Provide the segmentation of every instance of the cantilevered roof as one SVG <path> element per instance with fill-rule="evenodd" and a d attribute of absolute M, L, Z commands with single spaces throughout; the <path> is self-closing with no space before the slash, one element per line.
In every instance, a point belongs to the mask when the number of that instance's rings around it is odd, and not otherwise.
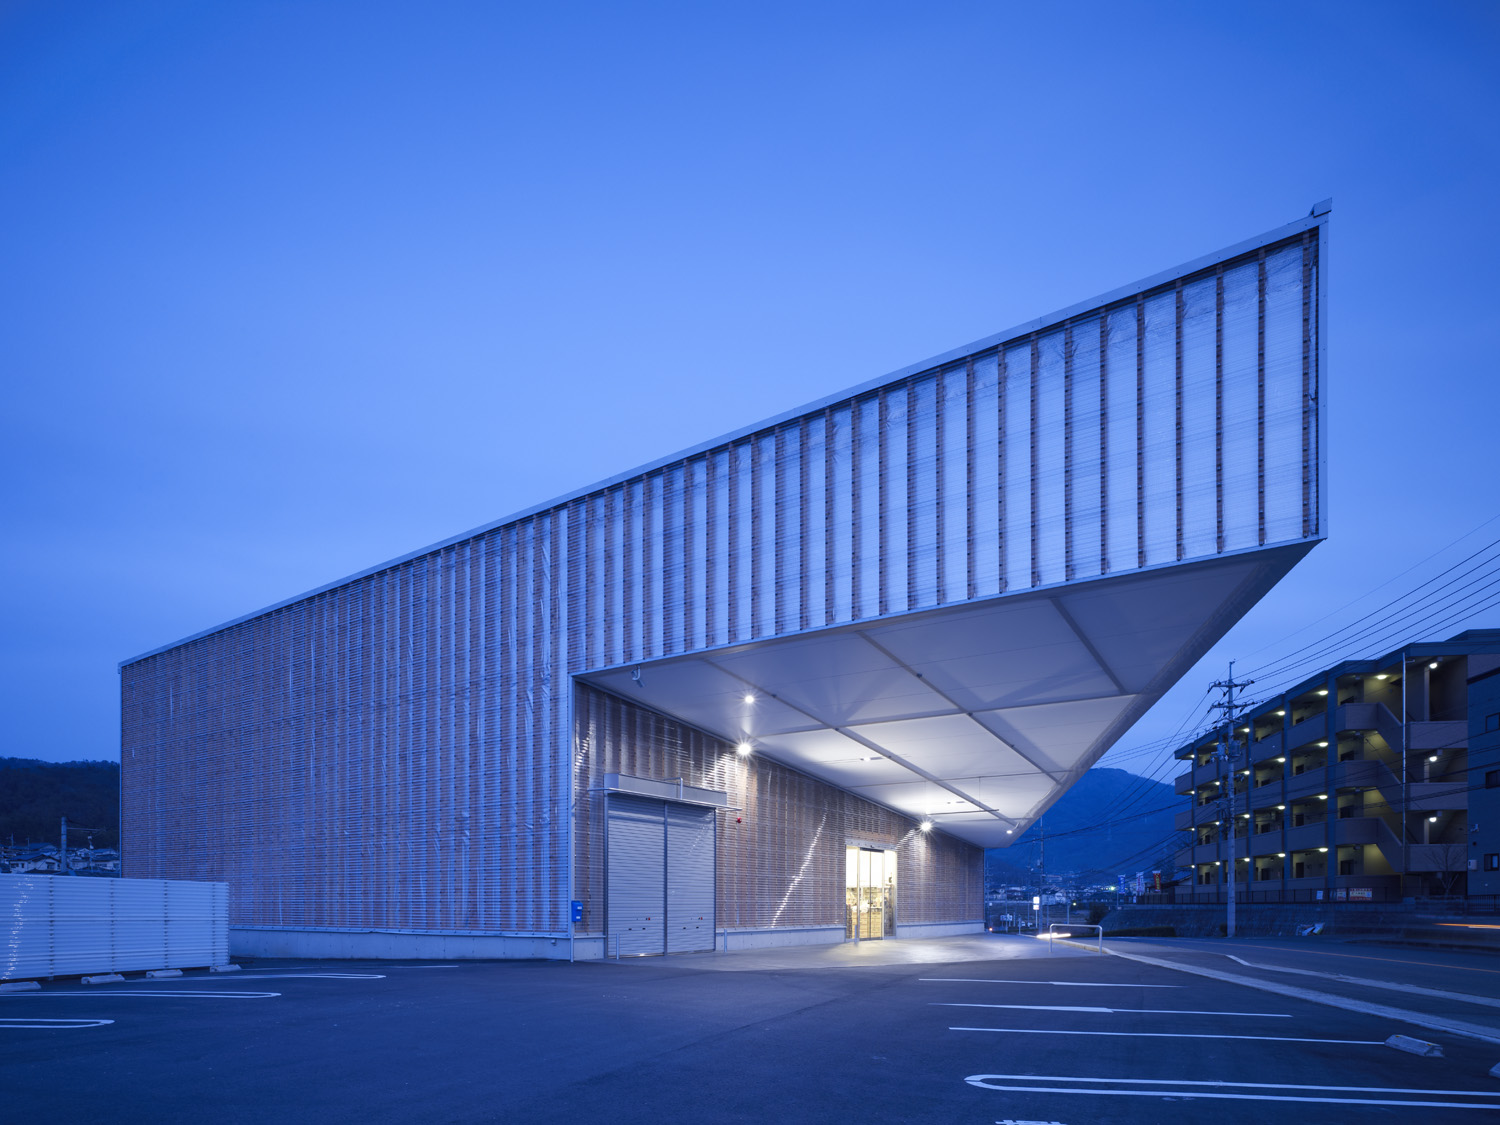
<path fill-rule="evenodd" d="M 1005 846 L 1013 841 L 1310 548 L 1300 545 L 1241 554 L 822 630 L 796 636 L 586 674 L 579 678 L 819 778 L 983 847 Z"/>

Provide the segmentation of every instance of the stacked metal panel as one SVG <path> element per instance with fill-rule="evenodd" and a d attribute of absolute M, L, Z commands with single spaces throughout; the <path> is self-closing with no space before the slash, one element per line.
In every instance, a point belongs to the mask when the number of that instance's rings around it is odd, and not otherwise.
<path fill-rule="evenodd" d="M 222 883 L 0 874 L 0 980 L 221 965 L 228 961 L 228 887 Z"/>
<path fill-rule="evenodd" d="M 599 820 L 586 792 L 595 766 L 573 745 L 569 677 L 583 672 L 1102 575 L 1322 535 L 1319 225 L 1311 220 L 1241 253 L 975 347 L 346 580 L 122 665 L 122 822 L 132 874 L 231 880 L 236 922 L 261 925 L 553 934 L 567 932 L 570 808 L 577 799 L 580 855 Z M 755 772 L 746 807 L 783 809 L 789 828 L 756 839 L 770 854 L 807 855 L 798 824 L 830 807 L 829 790 L 791 772 Z M 746 851 L 734 904 L 770 925 L 798 913 L 803 884 L 763 875 L 766 857 Z M 847 814 L 892 834 L 873 806 Z"/>

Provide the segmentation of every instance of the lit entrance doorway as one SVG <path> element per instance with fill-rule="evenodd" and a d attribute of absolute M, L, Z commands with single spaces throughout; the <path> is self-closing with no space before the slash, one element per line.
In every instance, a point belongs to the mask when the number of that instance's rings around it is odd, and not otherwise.
<path fill-rule="evenodd" d="M 896 865 L 896 851 L 851 845 L 846 848 L 846 938 L 854 940 L 878 939 L 895 933 Z"/>

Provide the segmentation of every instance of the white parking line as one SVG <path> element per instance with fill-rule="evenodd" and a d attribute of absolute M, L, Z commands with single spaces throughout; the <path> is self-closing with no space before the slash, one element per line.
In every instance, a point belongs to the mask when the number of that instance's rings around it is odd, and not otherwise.
<path fill-rule="evenodd" d="M 271 979 L 338 979 L 367 980 L 386 979 L 384 974 L 334 973 L 325 973 L 310 972 L 306 973 L 279 973 L 262 975 L 254 979 L 260 980 Z"/>
<path fill-rule="evenodd" d="M 1303 1084 L 1209 1080 L 1181 1080 L 1177 1079 L 1104 1077 L 995 1074 L 976 1077 L 988 1079 L 1046 1081 L 1126 1085 L 1143 1085 L 1150 1084 L 1198 1087 L 1317 1091 L 1328 1092 L 1361 1092 L 1395 1094 L 1400 1093 L 1411 1094 L 1479 1097 L 1500 1099 L 1500 1093 L 1495 1090 L 1471 1090 Z"/>
<path fill-rule="evenodd" d="M 1185 987 L 1178 985 L 1150 984 L 1127 984 L 1060 981 L 1033 981 L 1007 980 L 988 978 L 919 978 L 919 980 L 929 982 L 981 983 L 993 983 L 1023 985 L 1049 985 L 1066 987 L 1115 988 L 1144 988 L 1175 989 Z"/>
<path fill-rule="evenodd" d="M 95 1027 L 113 1024 L 114 1020 L 102 1019 L 0 1019 L 0 1029 L 74 1029 Z"/>
<path fill-rule="evenodd" d="M 1341 982 L 1365 988 L 1373 988 L 1439 999 L 1500 1008 L 1500 999 L 1429 988 L 1420 986 L 1289 967 L 1249 962 L 1235 955 L 1224 953 L 1222 955 L 1245 967 L 1267 971 L 1305 976 Z"/>
<path fill-rule="evenodd" d="M 977 1087 L 1002 1092 L 1032 1092 L 1091 1095 L 1200 1098 L 1308 1103 L 1356 1104 L 1448 1108 L 1470 1108 L 1492 1110 L 1500 1107 L 1500 1098 L 1492 1091 L 1335 1086 L 1158 1079 L 1145 1079 L 993 1074 L 969 1076 L 964 1082 Z M 1407 1094 L 1434 1096 L 1452 1096 L 1487 1099 L 1481 1102 L 1447 1102 L 1419 1100 L 1270 1094 L 1208 1092 L 1204 1087 L 1245 1089 L 1323 1091 L 1329 1093 Z M 996 1085 L 995 1081 L 1036 1081 L 1109 1084 L 1119 1085 L 1150 1084 L 1169 1088 L 1152 1090 Z"/>
<path fill-rule="evenodd" d="M 43 991 L 8 994 L 2 999 L 7 1000 L 23 998 L 47 999 L 61 997 L 88 997 L 96 1000 L 117 997 L 262 999 L 282 996 L 280 992 L 217 991 L 153 990 L 116 990 L 100 988 L 86 992 L 80 991 Z"/>
<path fill-rule="evenodd" d="M 1108 953 L 1121 958 L 1176 971 L 1234 984 L 1278 995 L 1339 1008 L 1385 1019 L 1390 1019 L 1493 1044 L 1500 1044 L 1500 1029 L 1352 999 L 1332 994 L 1297 988 L 1279 983 L 1149 956 L 1110 949 Z"/>
<path fill-rule="evenodd" d="M 1005 1009 L 1111 1014 L 1120 1013 L 1143 1014 L 1184 1014 L 1265 1018 L 1292 1018 L 1290 1014 L 1255 1012 L 1236 1012 L 1187 1010 L 1123 1009 L 1093 1006 L 1034 1005 L 939 1002 L 934 1006 L 952 1006 Z"/>
<path fill-rule="evenodd" d="M 1464 1103 L 1402 1099 L 1380 1099 L 1292 1096 L 1261 1094 L 1235 1094 L 1172 1090 L 1086 1090 L 1066 1088 L 1003 1085 L 997 1086 L 984 1083 L 973 1083 L 985 1088 L 1002 1092 L 1029 1092 L 1096 1096 L 1100 1095 L 1119 1096 L 1164 1097 L 1191 1099 L 1252 1100 L 1291 1103 L 1323 1103 L 1378 1106 L 1397 1106 L 1431 1108 L 1467 1108 L 1493 1111 L 1500 1107 L 1500 1102 Z"/>
<path fill-rule="evenodd" d="M 1384 1040 L 1366 1041 L 1333 1039 L 1215 1034 L 1165 1033 L 1035 1029 L 950 1027 L 949 1031 L 1060 1035 L 1126 1037 L 1145 1037 L 1242 1040 L 1385 1046 Z"/>

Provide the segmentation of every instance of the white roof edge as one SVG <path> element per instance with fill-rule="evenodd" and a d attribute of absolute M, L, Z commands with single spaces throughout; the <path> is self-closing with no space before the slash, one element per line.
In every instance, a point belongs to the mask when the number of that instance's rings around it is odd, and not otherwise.
<path fill-rule="evenodd" d="M 416 559 L 656 470 L 913 375 L 987 349 L 1099 307 L 1122 300 L 1189 273 L 1193 273 L 1327 223 L 1332 207 L 1331 198 L 1314 205 L 1309 215 L 1262 234 L 1070 306 L 902 368 L 679 451 L 401 555 L 120 661 L 119 669 Z"/>

